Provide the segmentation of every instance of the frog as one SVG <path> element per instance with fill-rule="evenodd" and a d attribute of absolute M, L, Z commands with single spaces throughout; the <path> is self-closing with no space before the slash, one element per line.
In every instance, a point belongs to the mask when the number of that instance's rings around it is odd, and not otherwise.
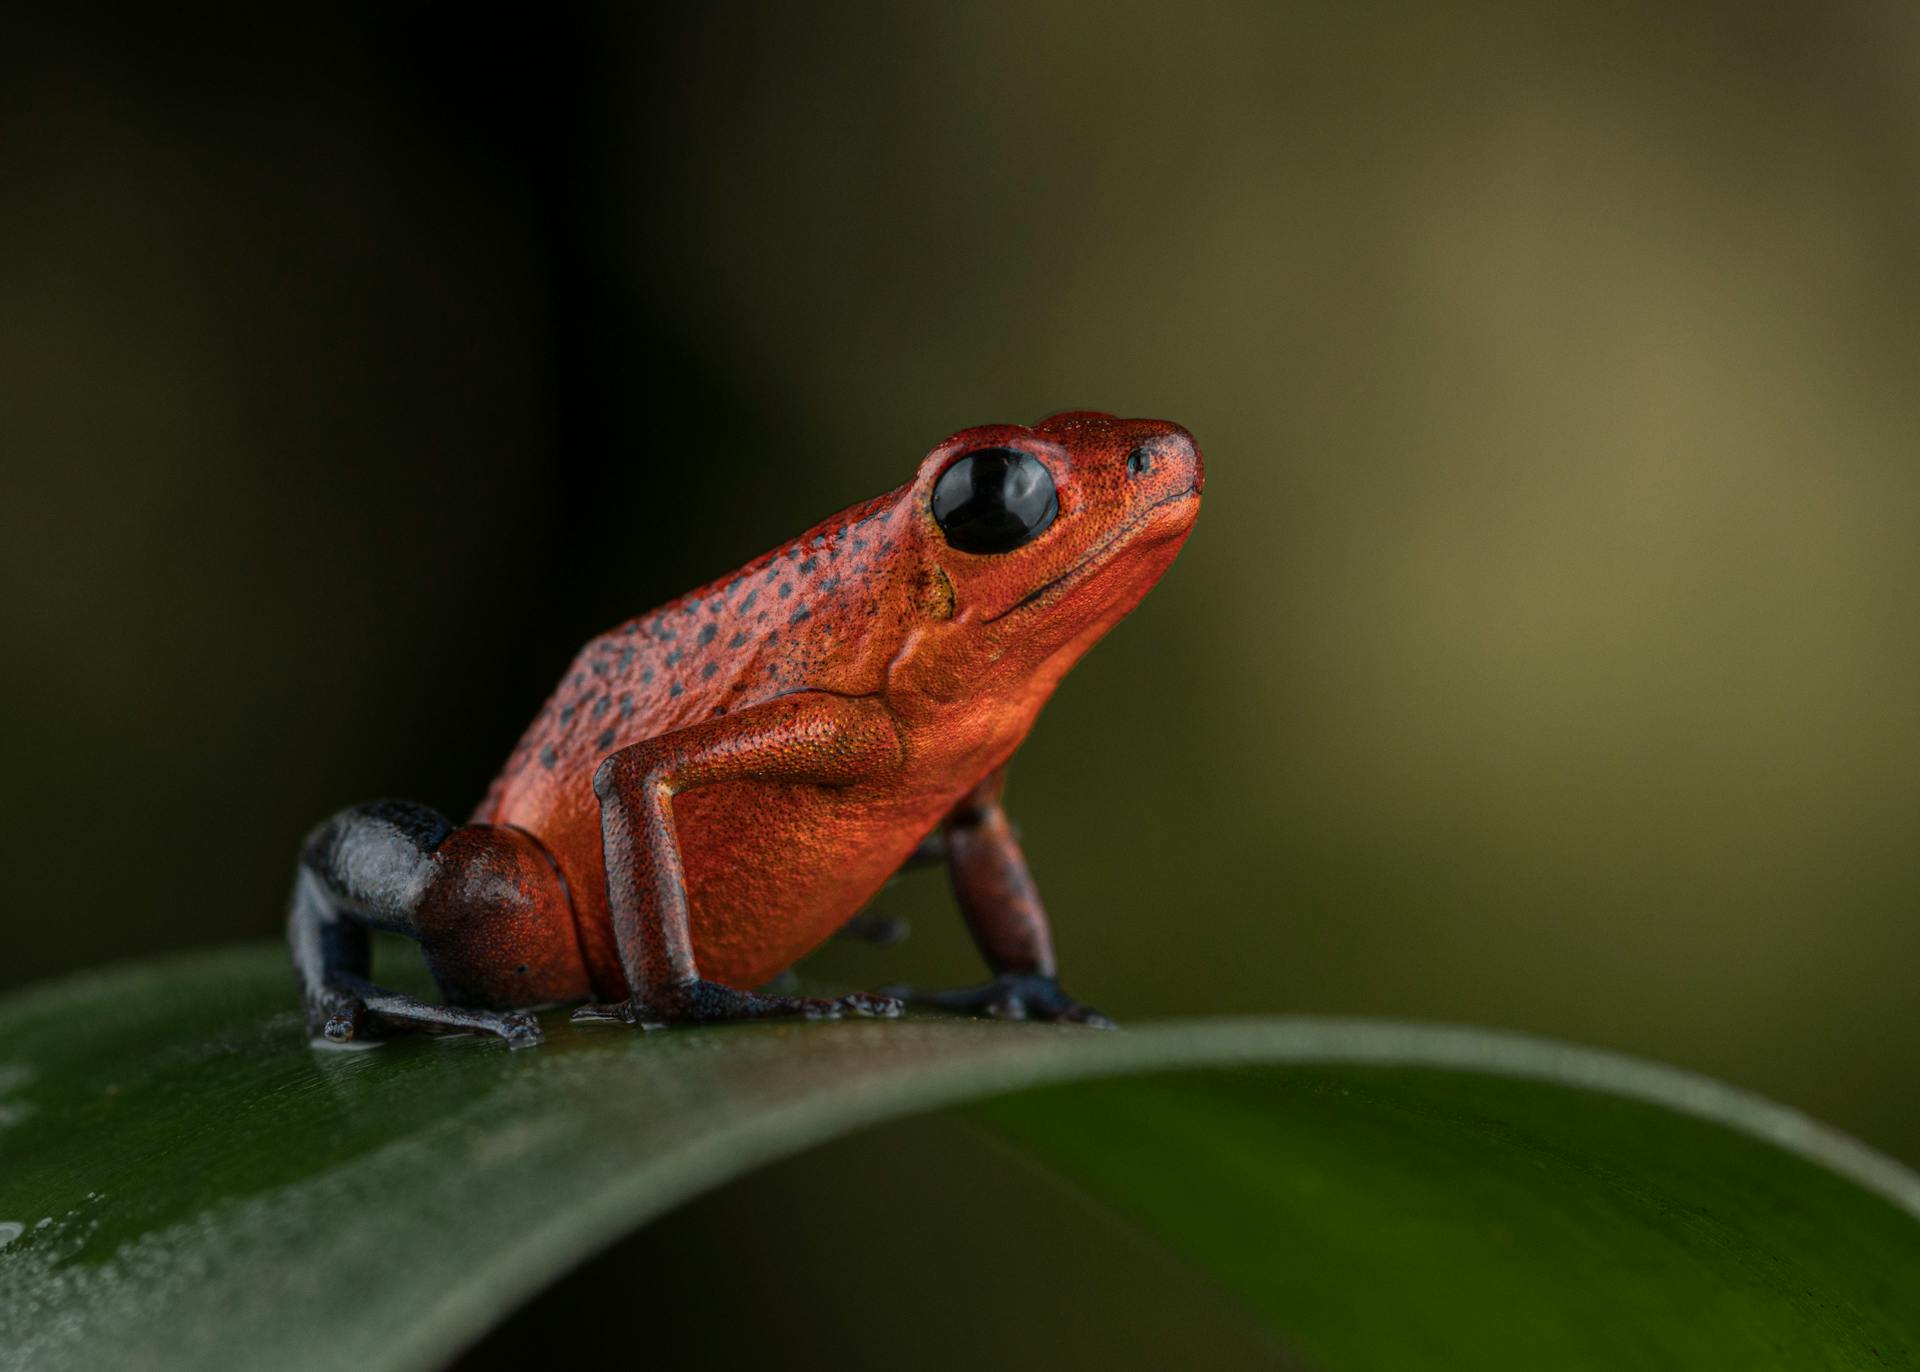
<path fill-rule="evenodd" d="M 591 639 L 576 656 L 465 824 L 417 801 L 380 800 L 344 809 L 310 831 L 299 852 L 286 926 L 309 1035 L 316 1044 L 363 1045 L 401 1034 L 491 1034 L 518 1048 L 542 1042 L 538 1010 L 577 1004 L 572 1021 L 657 1028 L 779 1018 L 897 1018 L 905 1007 L 1110 1028 L 1112 1021 L 1063 989 L 1049 919 L 1003 798 L 1008 764 L 1063 676 L 1159 582 L 1194 527 L 1204 484 L 1204 458 L 1190 431 L 1172 422 L 1067 410 L 1030 425 L 971 426 L 932 446 L 903 486 L 848 508 L 729 573 Z M 833 997 L 790 994 L 791 967 L 839 931 L 860 928 L 868 902 L 902 870 L 942 864 L 989 978 L 955 991 L 891 987 Z M 436 1002 L 389 990 L 371 980 L 372 935 L 384 932 L 414 941 L 441 996 Z"/>

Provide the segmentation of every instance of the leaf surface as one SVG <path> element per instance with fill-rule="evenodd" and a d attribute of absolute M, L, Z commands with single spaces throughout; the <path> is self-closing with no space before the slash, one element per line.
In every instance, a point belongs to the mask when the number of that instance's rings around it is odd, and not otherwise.
<path fill-rule="evenodd" d="M 1841 1135 L 1727 1086 L 1610 1055 L 1481 1031 L 1323 1020 L 1201 1021 L 1096 1031 L 939 1020 L 743 1026 L 656 1034 L 552 1025 L 546 1047 L 514 1054 L 487 1040 L 407 1041 L 359 1051 L 313 1050 L 304 1040 L 281 950 L 253 946 L 77 978 L 0 1002 L 0 1336 L 0 1365 L 45 1368 L 250 1366 L 406 1369 L 436 1366 L 580 1260 L 671 1206 L 763 1164 L 886 1120 L 967 1104 L 1198 1261 L 1323 1367 L 1621 1365 L 1638 1351 L 1646 1365 L 1912 1366 L 1920 1316 L 1920 1179 Z"/>

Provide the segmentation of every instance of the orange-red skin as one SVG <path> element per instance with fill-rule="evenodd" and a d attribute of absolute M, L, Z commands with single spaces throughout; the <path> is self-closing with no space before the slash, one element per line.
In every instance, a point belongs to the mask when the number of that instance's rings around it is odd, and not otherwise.
<path fill-rule="evenodd" d="M 1203 468 L 1190 436 L 1175 424 L 1072 412 L 1035 425 L 966 429 L 930 451 L 909 483 L 840 513 L 735 571 L 589 641 L 519 743 L 472 819 L 525 829 L 551 854 L 571 896 L 574 929 L 551 928 L 554 960 L 570 963 L 574 935 L 592 994 L 611 1001 L 630 994 L 611 926 L 595 769 L 620 749 L 797 693 L 820 693 L 879 704 L 893 723 L 898 759 L 851 786 L 725 780 L 675 795 L 672 812 L 684 870 L 699 975 L 743 989 L 762 984 L 813 949 L 862 907 L 951 808 L 1012 756 L 1063 673 L 1149 590 L 1180 548 L 1197 512 Z M 989 558 L 948 547 L 929 510 L 931 484 L 957 454 L 987 444 L 1042 445 L 1060 493 L 1060 516 L 1031 546 Z M 1144 445 L 1166 452 L 1165 474 L 1128 477 L 1127 455 Z"/>

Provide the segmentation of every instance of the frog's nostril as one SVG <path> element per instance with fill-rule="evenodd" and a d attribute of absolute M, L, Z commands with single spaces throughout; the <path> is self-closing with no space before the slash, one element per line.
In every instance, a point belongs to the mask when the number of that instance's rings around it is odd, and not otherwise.
<path fill-rule="evenodd" d="M 1157 490 L 1177 483 L 1198 493 L 1204 482 L 1204 469 L 1198 447 L 1183 429 L 1139 444 L 1128 453 L 1126 465 L 1129 476 L 1135 479 L 1155 477 L 1154 485 Z"/>

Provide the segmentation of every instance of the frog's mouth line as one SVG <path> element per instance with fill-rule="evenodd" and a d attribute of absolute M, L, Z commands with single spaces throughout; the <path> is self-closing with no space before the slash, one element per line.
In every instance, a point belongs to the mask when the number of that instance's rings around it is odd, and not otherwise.
<path fill-rule="evenodd" d="M 1160 508 L 1196 496 L 1199 488 L 1196 484 L 1156 501 L 1137 516 L 1094 547 L 1086 556 L 1062 573 L 1028 593 L 1011 606 L 982 620 L 983 624 L 992 623 L 1032 605 L 1046 595 L 1110 560 L 1110 554 L 1133 537 Z"/>

